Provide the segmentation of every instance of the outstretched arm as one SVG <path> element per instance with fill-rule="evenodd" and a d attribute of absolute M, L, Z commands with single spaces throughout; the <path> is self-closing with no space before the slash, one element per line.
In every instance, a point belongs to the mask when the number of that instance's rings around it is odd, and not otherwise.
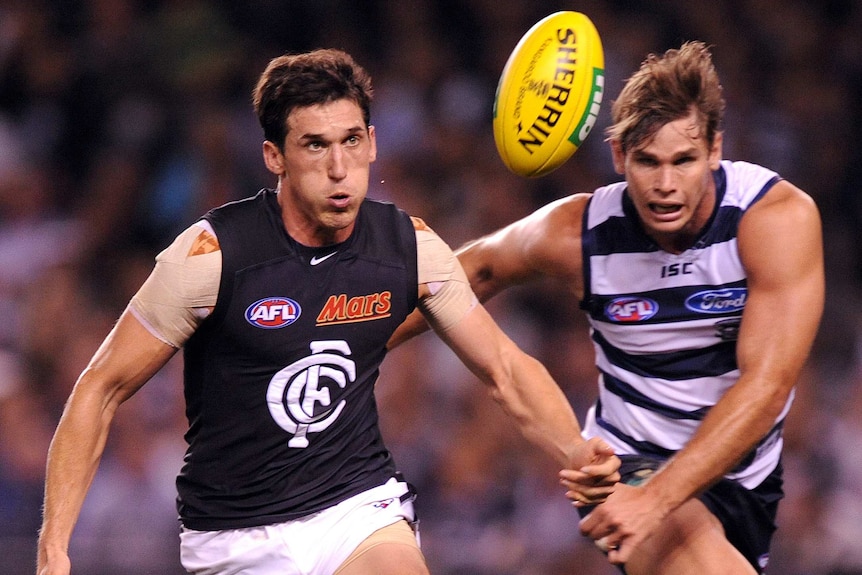
<path fill-rule="evenodd" d="M 493 396 L 516 422 L 524 435 L 551 455 L 562 466 L 581 471 L 582 475 L 573 489 L 583 500 L 592 502 L 603 499 L 611 490 L 618 477 L 617 470 L 619 462 L 604 443 L 598 440 L 587 442 L 582 439 L 580 426 L 566 397 L 542 364 L 522 351 L 499 327 L 476 299 L 459 262 L 441 239 L 426 228 L 418 231 L 420 258 L 420 310 L 437 333 L 455 352 L 468 368 L 491 388 Z"/>
<path fill-rule="evenodd" d="M 176 350 L 150 334 L 127 309 L 98 350 L 76 383 L 66 405 L 49 450 L 42 527 L 39 537 L 37 575 L 67 575 L 70 571 L 68 548 L 72 532 L 90 485 L 95 475 L 107 440 L 110 424 L 119 405 L 129 398 L 173 356 Z"/>
<path fill-rule="evenodd" d="M 562 467 L 579 471 L 582 475 L 573 490 L 582 501 L 593 503 L 604 500 L 612 491 L 619 478 L 617 471 L 620 462 L 608 445 L 599 439 L 585 441 L 582 437 L 579 423 L 566 397 L 541 363 L 521 350 L 497 325 L 482 305 L 477 305 L 456 324 L 438 334 L 472 372 L 490 387 L 492 396 L 516 423 L 520 431 L 526 438 L 549 454 Z"/>

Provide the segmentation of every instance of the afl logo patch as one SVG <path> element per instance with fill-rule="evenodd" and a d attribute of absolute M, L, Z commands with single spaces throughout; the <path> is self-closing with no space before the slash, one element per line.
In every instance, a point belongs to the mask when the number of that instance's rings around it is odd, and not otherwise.
<path fill-rule="evenodd" d="M 654 316 L 658 311 L 659 307 L 656 301 L 647 298 L 626 296 L 613 299 L 605 307 L 605 316 L 612 321 L 624 323 L 645 321 Z"/>
<path fill-rule="evenodd" d="M 269 297 L 260 300 L 254 303 L 247 308 L 245 312 L 245 318 L 253 326 L 265 329 L 278 329 L 294 323 L 301 316 L 301 309 L 298 303 L 290 298 L 282 297 Z"/>
<path fill-rule="evenodd" d="M 709 290 L 698 292 L 688 297 L 685 302 L 685 306 L 690 310 L 698 313 L 715 314 L 730 313 L 741 311 L 745 306 L 747 298 L 747 288 L 726 288 L 728 289 Z"/>

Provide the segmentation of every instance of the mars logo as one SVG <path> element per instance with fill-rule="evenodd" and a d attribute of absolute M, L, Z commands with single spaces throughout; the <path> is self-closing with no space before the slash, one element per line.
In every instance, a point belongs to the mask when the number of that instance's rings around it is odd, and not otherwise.
<path fill-rule="evenodd" d="M 390 291 L 385 291 L 367 295 L 348 298 L 346 294 L 331 295 L 328 299 L 318 316 L 316 322 L 317 326 L 361 322 L 387 318 L 391 316 L 392 304 L 392 295 Z"/>
<path fill-rule="evenodd" d="M 283 297 L 268 297 L 260 300 L 252 304 L 246 309 L 245 316 L 246 320 L 253 326 L 265 329 L 276 329 L 284 327 L 293 323 L 298 319 L 301 313 L 301 309 L 298 303 L 291 299 Z"/>
<path fill-rule="evenodd" d="M 605 309 L 605 315 L 611 320 L 615 322 L 625 322 L 623 323 L 644 321 L 652 317 L 657 313 L 659 306 L 656 302 L 648 298 L 643 298 L 627 296 L 616 298 L 608 303 Z"/>
<path fill-rule="evenodd" d="M 348 357 L 351 353 L 348 343 L 340 340 L 310 342 L 311 354 L 280 370 L 270 381 L 267 391 L 267 403 L 271 416 L 280 427 L 294 435 L 288 442 L 288 447 L 305 448 L 310 444 L 306 434 L 322 431 L 329 427 L 341 413 L 346 404 L 343 400 L 333 407 L 330 390 L 335 386 L 343 389 L 356 378 L 356 366 L 354 361 Z"/>

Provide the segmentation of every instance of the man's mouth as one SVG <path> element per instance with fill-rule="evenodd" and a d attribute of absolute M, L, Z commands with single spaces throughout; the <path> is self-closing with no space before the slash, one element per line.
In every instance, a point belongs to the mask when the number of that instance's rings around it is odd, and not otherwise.
<path fill-rule="evenodd" d="M 338 208 L 344 208 L 348 206 L 351 201 L 351 197 L 347 194 L 336 194 L 329 197 L 329 200 L 332 205 Z"/>
<path fill-rule="evenodd" d="M 649 207 L 652 212 L 658 215 L 663 215 L 672 214 L 678 212 L 682 209 L 682 206 L 674 204 L 673 205 L 650 203 Z"/>

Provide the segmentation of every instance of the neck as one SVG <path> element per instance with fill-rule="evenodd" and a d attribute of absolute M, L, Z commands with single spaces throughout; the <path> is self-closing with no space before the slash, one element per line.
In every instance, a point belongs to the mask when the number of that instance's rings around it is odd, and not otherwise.
<path fill-rule="evenodd" d="M 341 243 L 347 240 L 352 233 L 355 226 L 355 220 L 350 222 L 346 225 L 338 225 L 338 222 L 333 222 L 333 225 L 327 225 L 326 214 L 316 217 L 301 206 L 291 201 L 290 195 L 284 192 L 280 184 L 277 188 L 277 198 L 281 213 L 282 222 L 286 232 L 293 240 L 307 247 L 323 247 Z"/>

